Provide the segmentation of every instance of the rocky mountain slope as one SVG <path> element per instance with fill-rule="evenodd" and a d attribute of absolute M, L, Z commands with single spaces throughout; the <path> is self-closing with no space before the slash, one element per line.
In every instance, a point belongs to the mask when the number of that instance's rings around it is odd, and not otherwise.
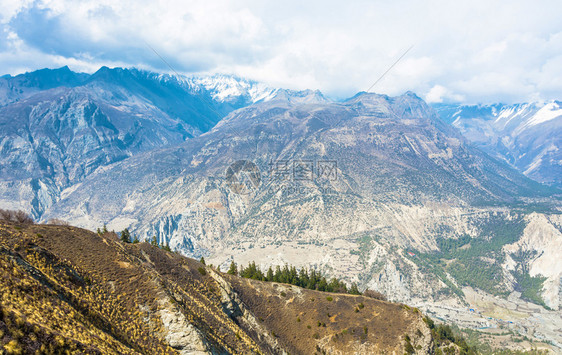
<path fill-rule="evenodd" d="M 67 66 L 56 69 L 43 69 L 15 76 L 14 77 L 8 74 L 0 77 L 0 107 L 16 102 L 31 96 L 41 91 L 63 86 L 70 87 L 79 85 L 85 81 L 90 76 L 86 74 L 72 72 Z"/>
<path fill-rule="evenodd" d="M 557 101 L 509 105 L 500 104 L 467 106 L 461 105 L 435 105 L 436 109 L 444 120 L 451 122 L 468 140 L 491 155 L 507 162 L 529 177 L 537 181 L 553 185 L 562 186 L 562 152 L 559 148 L 562 144 L 562 112 L 561 103 Z"/>
<path fill-rule="evenodd" d="M 37 218 L 50 206 L 59 199 L 63 190 L 79 183 L 92 172 L 133 155 L 160 147 L 177 144 L 211 129 L 226 113 L 259 100 L 268 99 L 275 91 L 254 83 L 231 77 L 188 78 L 157 74 L 134 69 L 102 68 L 92 75 L 75 73 L 64 67 L 56 70 L 45 69 L 12 77 L 7 75 L 0 79 L 0 204 L 9 208 L 22 208 L 31 212 Z"/>
<path fill-rule="evenodd" d="M 506 260 L 510 257 L 530 265 L 536 261 L 533 253 L 518 253 L 518 247 L 503 247 L 521 240 L 529 227 L 531 210 L 541 210 L 541 228 L 554 230 L 545 243 L 558 243 L 557 200 L 550 199 L 551 191 L 469 145 L 453 128 L 441 121 L 423 101 L 410 93 L 394 98 L 371 94 L 361 94 L 343 103 L 327 103 L 308 92 L 308 97 L 296 102 L 279 98 L 233 112 L 209 132 L 177 146 L 138 155 L 91 176 L 47 212 L 44 218 L 57 217 L 94 229 L 106 222 L 111 229 L 131 228 L 142 240 L 156 236 L 159 241 L 190 255 L 205 255 L 224 267 L 233 259 L 239 262 L 254 260 L 264 266 L 288 262 L 297 266 L 310 265 L 383 292 L 394 300 L 407 301 L 430 300 L 437 302 L 449 297 L 464 300 L 462 286 L 473 286 L 492 294 L 505 295 L 523 288 L 530 288 L 528 298 L 557 310 L 560 305 L 560 278 L 562 271 L 551 257 L 545 257 L 545 263 L 554 266 L 546 276 L 531 268 L 515 270 Z M 229 188 L 225 175 L 228 166 L 239 159 L 251 160 L 261 171 L 260 185 L 241 195 Z M 318 167 L 335 167 L 332 176 Z M 452 250 L 445 250 L 446 241 L 453 243 Z M 455 254 L 456 248 L 467 251 L 460 255 Z"/>
<path fill-rule="evenodd" d="M 66 351 L 99 354 L 259 354 L 309 354 L 342 353 L 369 354 L 379 353 L 398 354 L 405 353 L 428 354 L 434 352 L 434 343 L 431 333 L 420 312 L 405 306 L 358 296 L 324 293 L 281 284 L 250 280 L 224 274 L 193 260 L 158 248 L 147 243 L 122 244 L 112 232 L 101 235 L 73 227 L 17 224 L 0 222 L 0 294 L 0 344 L 7 353 L 62 353 Z"/>

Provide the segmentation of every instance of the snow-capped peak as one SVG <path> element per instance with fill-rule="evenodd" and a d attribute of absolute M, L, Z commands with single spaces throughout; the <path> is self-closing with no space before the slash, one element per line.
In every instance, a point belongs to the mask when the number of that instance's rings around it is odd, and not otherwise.
<path fill-rule="evenodd" d="M 548 103 L 533 115 L 527 122 L 528 126 L 533 126 L 539 124 L 552 120 L 558 117 L 562 116 L 562 110 L 557 102 L 553 101 Z"/>
<path fill-rule="evenodd" d="M 189 78 L 195 85 L 203 88 L 210 93 L 214 100 L 221 102 L 234 102 L 238 101 L 242 98 L 252 103 L 263 101 L 267 101 L 274 97 L 278 89 L 271 88 L 261 83 L 229 75 L 225 75 L 217 74 L 218 75 L 195 77 Z"/>

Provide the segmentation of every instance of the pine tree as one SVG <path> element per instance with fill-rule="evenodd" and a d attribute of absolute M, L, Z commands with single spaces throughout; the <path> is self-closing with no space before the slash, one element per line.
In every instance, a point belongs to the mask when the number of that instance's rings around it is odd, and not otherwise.
<path fill-rule="evenodd" d="M 130 233 L 126 227 L 121 233 L 121 238 L 120 236 L 121 241 L 125 243 L 129 243 L 131 242 L 131 238 Z"/>
<path fill-rule="evenodd" d="M 156 237 L 157 236 L 153 236 L 150 243 L 151 243 L 151 245 L 158 247 L 159 245 L 158 241 Z"/>
<path fill-rule="evenodd" d="M 352 283 L 351 287 L 350 288 L 349 293 L 353 295 L 361 295 L 361 292 L 359 291 L 356 283 Z"/>
<path fill-rule="evenodd" d="M 139 243 L 139 240 L 137 236 L 135 235 L 133 239 L 132 243 L 135 244 Z"/>
<path fill-rule="evenodd" d="M 332 278 L 329 283 L 327 287 L 328 292 L 338 292 L 340 288 L 340 283 L 338 279 L 334 278 Z"/>
<path fill-rule="evenodd" d="M 256 262 L 250 262 L 246 268 L 242 268 L 240 272 L 240 276 L 246 278 L 250 278 L 256 280 L 265 280 L 263 273 L 260 269 L 255 263 Z"/>
<path fill-rule="evenodd" d="M 206 265 L 204 257 L 201 257 L 200 262 L 201 263 L 204 265 Z"/>
<path fill-rule="evenodd" d="M 108 232 L 106 224 L 104 224 L 103 227 L 102 232 L 103 234 L 108 233 Z"/>
<path fill-rule="evenodd" d="M 325 277 L 322 277 L 318 283 L 317 288 L 320 291 L 326 291 L 328 287 L 328 285 Z"/>
<path fill-rule="evenodd" d="M 228 271 L 227 270 L 227 274 L 236 275 L 238 274 L 237 267 L 237 265 L 233 262 L 235 261 L 231 261 L 230 267 Z"/>
<path fill-rule="evenodd" d="M 298 286 L 306 288 L 307 287 L 309 282 L 309 278 L 307 270 L 304 267 L 300 269 L 298 277 L 299 281 L 299 282 Z"/>

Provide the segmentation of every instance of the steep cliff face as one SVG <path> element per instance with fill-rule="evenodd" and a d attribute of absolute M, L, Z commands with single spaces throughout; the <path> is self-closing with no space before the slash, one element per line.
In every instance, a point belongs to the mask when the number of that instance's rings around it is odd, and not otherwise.
<path fill-rule="evenodd" d="M 560 252 L 562 249 L 562 220 L 561 215 L 546 215 L 534 213 L 527 217 L 528 224 L 523 233 L 522 237 L 517 242 L 504 246 L 506 254 L 505 268 L 510 271 L 527 273 L 533 277 L 540 277 L 544 278 L 542 287 L 539 291 L 546 305 L 555 310 L 561 309 L 562 303 L 562 289 L 561 285 L 562 277 L 562 261 L 560 257 Z"/>

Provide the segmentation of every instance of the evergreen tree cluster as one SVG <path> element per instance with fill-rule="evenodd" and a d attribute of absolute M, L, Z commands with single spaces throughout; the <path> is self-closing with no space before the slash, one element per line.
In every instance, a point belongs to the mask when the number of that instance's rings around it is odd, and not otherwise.
<path fill-rule="evenodd" d="M 135 243 L 133 244 L 139 243 L 139 240 L 137 236 L 136 235 L 132 236 L 131 235 L 127 227 L 120 233 L 120 240 L 124 243 Z M 104 224 L 104 229 L 106 232 L 106 228 Z"/>
<path fill-rule="evenodd" d="M 131 243 L 135 244 L 140 242 L 137 236 L 136 235 L 132 236 L 127 227 L 124 230 L 120 232 L 120 238 L 121 242 L 126 243 Z M 156 236 L 153 236 L 150 241 L 150 244 L 154 246 L 170 252 L 172 252 L 171 248 L 170 248 L 168 242 L 164 245 L 159 244 L 158 240 L 157 240 Z M 97 234 L 102 235 L 108 233 L 106 225 L 104 225 L 103 230 L 97 229 Z"/>
<path fill-rule="evenodd" d="M 457 335 L 453 332 L 452 328 L 448 325 L 440 324 L 435 324 L 433 320 L 428 317 L 424 317 L 423 320 L 427 324 L 431 331 L 432 336 L 435 342 L 438 347 L 436 350 L 435 354 L 439 354 L 450 353 L 446 351 L 453 348 L 447 349 L 448 344 L 452 343 L 457 345 L 459 349 L 454 351 L 455 354 L 466 355 L 476 355 L 478 352 L 472 347 L 468 345 L 466 341 L 461 335 Z M 439 349 L 441 348 L 445 350 Z"/>
<path fill-rule="evenodd" d="M 156 247 L 160 248 L 169 252 L 173 252 L 172 251 L 167 242 L 166 243 L 165 245 L 159 243 L 156 236 L 153 236 L 151 239 L 150 244 Z"/>
<path fill-rule="evenodd" d="M 249 263 L 247 267 L 242 267 L 239 272 L 236 264 L 232 261 L 229 269 L 226 273 L 251 279 L 265 281 L 283 283 L 294 285 L 304 288 L 321 291 L 328 292 L 345 293 L 357 295 L 362 295 L 354 282 L 349 289 L 345 283 L 335 278 L 329 280 L 319 272 L 313 269 L 308 270 L 304 268 L 297 270 L 296 267 L 286 264 L 282 267 L 276 266 L 274 270 L 271 266 L 265 273 L 253 262 Z"/>

